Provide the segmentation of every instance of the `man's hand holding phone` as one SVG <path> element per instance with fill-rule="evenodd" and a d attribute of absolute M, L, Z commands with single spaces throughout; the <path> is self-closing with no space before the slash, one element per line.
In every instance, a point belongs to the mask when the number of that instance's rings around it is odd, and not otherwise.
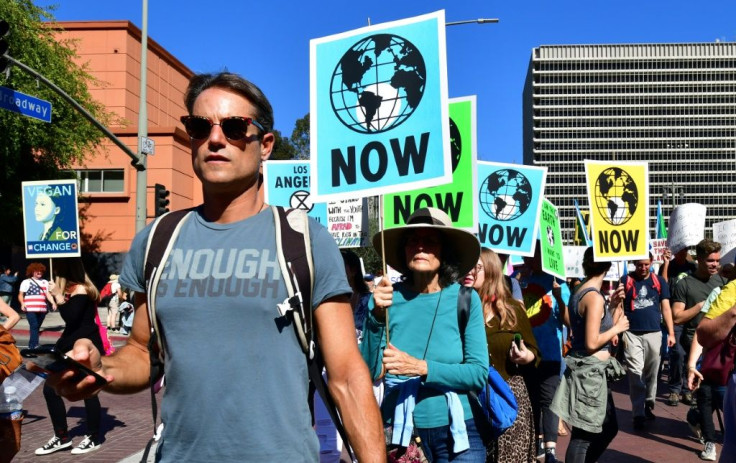
<path fill-rule="evenodd" d="M 38 353 L 31 350 L 26 350 L 26 354 L 33 365 L 28 369 L 46 373 L 47 383 L 60 395 L 72 401 L 80 400 L 94 396 L 106 385 L 113 381 L 113 377 L 105 374 L 100 353 L 91 341 L 87 339 L 81 339 L 76 342 L 72 351 L 65 353 L 42 353 L 46 366 L 40 364 L 42 360 Z"/>

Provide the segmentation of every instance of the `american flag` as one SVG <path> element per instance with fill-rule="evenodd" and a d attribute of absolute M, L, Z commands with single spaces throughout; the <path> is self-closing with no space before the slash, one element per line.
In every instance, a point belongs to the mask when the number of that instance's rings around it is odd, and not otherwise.
<path fill-rule="evenodd" d="M 41 284 L 31 279 L 28 290 L 25 292 L 24 301 L 27 311 L 32 312 L 47 312 L 47 304 L 45 285 Z"/>

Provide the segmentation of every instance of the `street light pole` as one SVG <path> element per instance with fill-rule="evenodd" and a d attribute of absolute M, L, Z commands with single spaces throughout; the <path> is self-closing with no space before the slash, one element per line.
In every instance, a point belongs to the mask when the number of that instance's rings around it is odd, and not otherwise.
<path fill-rule="evenodd" d="M 446 22 L 446 26 L 452 26 L 457 25 L 477 23 L 478 24 L 496 23 L 500 22 L 498 18 L 479 18 L 477 19 Z"/>
<path fill-rule="evenodd" d="M 142 0 L 142 7 L 141 55 L 140 63 L 140 83 L 138 129 L 138 156 L 144 168 L 136 173 L 136 213 L 135 228 L 137 232 L 143 229 L 146 225 L 147 193 L 147 156 L 142 152 L 143 138 L 147 136 L 147 65 L 148 11 L 148 0 Z"/>

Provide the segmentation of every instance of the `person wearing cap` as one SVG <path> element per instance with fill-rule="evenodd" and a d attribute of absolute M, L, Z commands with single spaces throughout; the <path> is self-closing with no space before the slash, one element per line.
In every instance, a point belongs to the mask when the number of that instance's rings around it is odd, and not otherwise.
<path fill-rule="evenodd" d="M 476 292 L 471 290 L 469 316 L 463 328 L 458 318 L 459 277 L 476 265 L 480 252 L 480 245 L 476 237 L 468 232 L 454 228 L 448 215 L 436 208 L 420 208 L 410 216 L 405 226 L 385 230 L 373 236 L 373 244 L 378 253 L 385 246 L 385 262 L 403 274 L 404 279 L 392 286 L 388 278 L 383 278 L 374 290 L 364 329 L 361 351 L 374 379 L 383 378 L 386 389 L 381 408 L 390 451 L 400 453 L 416 442 L 412 436 L 418 437 L 422 449 L 431 462 L 485 462 L 486 450 L 473 418 L 467 392 L 480 390 L 485 384 L 488 372 L 488 355 L 481 302 Z"/>

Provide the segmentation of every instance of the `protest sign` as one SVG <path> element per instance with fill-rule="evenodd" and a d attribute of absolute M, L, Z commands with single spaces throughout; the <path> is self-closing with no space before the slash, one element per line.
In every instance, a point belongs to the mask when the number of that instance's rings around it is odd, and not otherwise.
<path fill-rule="evenodd" d="M 558 211 L 556 207 L 547 199 L 543 197 L 540 218 L 540 237 L 542 264 L 542 270 L 546 273 L 565 280 L 565 268 L 563 248 Z"/>
<path fill-rule="evenodd" d="M 649 195 L 648 174 L 648 166 L 646 162 L 595 161 L 585 160 L 586 181 L 590 211 L 594 256 L 597 261 L 616 261 L 622 258 L 635 259 L 648 258 L 649 249 L 648 244 L 649 214 L 648 199 Z"/>
<path fill-rule="evenodd" d="M 713 240 L 721 244 L 721 265 L 725 265 L 727 263 L 735 263 L 731 251 L 736 249 L 736 219 L 726 221 L 720 222 L 713 224 Z"/>
<path fill-rule="evenodd" d="M 479 219 L 478 234 L 481 245 L 488 247 L 499 253 L 532 256 L 534 252 L 542 197 L 546 178 L 546 168 L 512 164 L 477 161 L 478 179 L 478 200 L 480 207 L 478 214 Z"/>
<path fill-rule="evenodd" d="M 65 180 L 33 181 L 22 182 L 22 195 L 25 241 L 25 253 L 27 258 L 48 257 L 81 257 L 77 196 L 77 180 Z"/>
<path fill-rule="evenodd" d="M 663 257 L 664 253 L 667 248 L 667 238 L 660 238 L 658 239 L 654 239 L 650 241 L 651 250 L 653 257 L 652 263 L 663 263 L 664 259 Z"/>
<path fill-rule="evenodd" d="M 607 281 L 616 282 L 620 280 L 623 275 L 627 273 L 626 269 L 627 263 L 626 261 L 612 261 L 611 264 L 612 264 L 609 270 L 604 277 L 604 280 Z"/>
<path fill-rule="evenodd" d="M 694 246 L 704 238 L 706 211 L 706 206 L 695 203 L 690 203 L 677 206 L 672 212 L 670 216 L 669 222 L 667 243 L 673 255 L 686 247 Z"/>
<path fill-rule="evenodd" d="M 352 198 L 328 203 L 328 221 L 327 228 L 340 248 L 359 247 L 369 246 L 368 235 L 368 229 L 369 223 L 367 202 L 367 198 Z"/>
<path fill-rule="evenodd" d="M 308 161 L 292 161 L 270 160 L 263 163 L 264 183 L 264 199 L 267 204 L 305 210 L 308 214 L 322 224 L 327 226 L 327 203 L 315 203 L 311 192 L 310 173 L 310 165 Z"/>
<path fill-rule="evenodd" d="M 310 121 L 313 191 L 316 200 L 323 201 L 351 197 L 390 193 L 448 183 L 452 180 L 451 158 L 445 155 L 450 149 L 444 10 L 429 14 L 393 22 L 371 26 L 310 41 Z"/>
<path fill-rule="evenodd" d="M 384 228 L 391 228 L 402 225 L 415 210 L 424 207 L 436 207 L 446 212 L 455 226 L 473 232 L 477 231 L 478 215 L 475 196 L 477 177 L 475 166 L 477 158 L 476 145 L 476 101 L 475 96 L 451 99 L 449 104 L 450 116 L 449 120 L 451 147 L 445 156 L 451 156 L 453 175 L 452 183 L 429 188 L 383 195 Z"/>
<path fill-rule="evenodd" d="M 563 246 L 565 269 L 565 276 L 569 278 L 584 278 L 585 276 L 582 264 L 584 253 L 588 246 Z"/>

